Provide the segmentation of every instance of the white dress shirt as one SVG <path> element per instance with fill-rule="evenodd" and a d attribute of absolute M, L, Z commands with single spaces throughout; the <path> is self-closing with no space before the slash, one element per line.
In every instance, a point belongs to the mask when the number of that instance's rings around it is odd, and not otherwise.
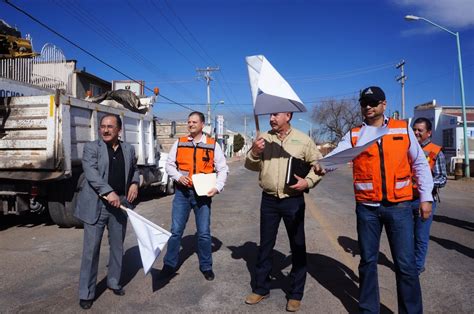
<path fill-rule="evenodd" d="M 216 187 L 219 192 L 223 190 L 226 180 L 229 169 L 226 163 L 226 159 L 220 146 L 217 142 L 214 151 L 214 166 L 216 170 L 217 179 L 216 180 Z M 177 140 L 171 148 L 166 162 L 165 169 L 168 174 L 173 180 L 178 181 L 182 175 L 177 168 L 176 161 L 176 157 L 178 145 L 179 140 Z M 206 135 L 202 134 L 201 138 L 197 141 L 190 136 L 188 138 L 195 146 L 199 143 L 207 143 L 207 139 Z"/>

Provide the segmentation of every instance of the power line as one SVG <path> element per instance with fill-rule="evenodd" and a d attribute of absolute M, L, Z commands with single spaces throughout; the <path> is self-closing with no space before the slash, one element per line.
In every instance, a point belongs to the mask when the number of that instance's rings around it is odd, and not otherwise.
<path fill-rule="evenodd" d="M 374 72 L 393 67 L 397 62 L 392 62 L 363 68 L 352 70 L 331 74 L 324 75 L 311 77 L 301 77 L 295 80 L 296 77 L 288 77 L 288 79 L 292 79 L 292 83 L 293 82 L 307 83 L 317 81 L 332 80 L 350 77 L 368 73 Z"/>
<path fill-rule="evenodd" d="M 207 62 L 203 56 L 198 52 L 184 36 L 177 28 L 167 16 L 163 13 L 162 9 L 157 6 L 153 0 L 150 0 L 150 2 L 158 11 L 161 15 L 167 22 L 183 40 L 196 54 L 197 55 L 206 63 L 208 63 Z"/>
<path fill-rule="evenodd" d="M 143 85 L 142 83 L 136 80 L 115 67 L 104 61 L 93 54 L 72 41 L 58 32 L 36 18 L 29 13 L 15 5 L 8 0 L 4 0 L 6 4 L 10 5 L 12 7 L 18 11 L 22 13 L 34 21 L 50 31 L 91 57 L 101 63 L 120 74 L 137 83 L 153 93 L 154 91 L 148 87 Z M 160 97 L 164 98 L 169 101 L 175 104 L 192 111 L 192 109 L 185 106 L 169 98 L 162 94 L 160 94 Z"/>
<path fill-rule="evenodd" d="M 165 37 L 163 35 L 151 22 L 149 22 L 147 18 L 140 13 L 138 9 L 137 9 L 132 5 L 131 1 L 127 0 L 127 3 L 129 6 L 144 22 L 160 36 L 163 41 L 164 41 L 177 52 L 189 63 L 194 67 L 198 66 L 192 61 L 182 52 L 176 47 Z"/>
<path fill-rule="evenodd" d="M 135 49 L 120 38 L 110 29 L 90 13 L 84 11 L 81 6 L 77 5 L 74 1 L 68 1 L 67 4 L 58 0 L 52 0 L 60 6 L 69 14 L 75 18 L 81 23 L 89 27 L 92 31 L 128 56 L 136 62 L 152 73 L 159 70 L 154 64 L 142 55 Z"/>
<path fill-rule="evenodd" d="M 233 103 L 231 104 L 227 104 L 224 102 L 223 104 L 219 104 L 220 107 L 226 107 L 245 106 L 253 106 L 253 104 L 249 103 L 241 103 L 237 104 Z M 187 103 L 182 103 L 183 105 L 192 106 L 207 106 L 207 104 L 205 103 L 191 103 L 185 102 Z M 170 102 L 161 101 L 157 101 L 157 103 L 168 104 L 170 104 Z"/>
<path fill-rule="evenodd" d="M 217 66 L 217 63 L 212 57 L 204 48 L 193 34 L 178 15 L 177 14 L 168 1 L 169 0 L 164 0 L 169 9 L 177 19 L 190 36 L 196 43 L 198 46 L 204 53 L 212 62 L 213 64 Z M 230 92 L 234 101 L 236 100 L 235 96 L 232 91 L 232 90 L 228 84 L 225 76 L 223 71 L 222 70 L 218 72 L 221 76 L 225 86 Z M 225 89 L 222 85 L 221 88 L 223 89 L 224 93 L 229 101 L 232 102 L 230 98 L 225 91 Z"/>
<path fill-rule="evenodd" d="M 202 46 L 196 38 L 187 27 L 181 19 L 176 13 L 167 0 L 164 0 L 164 1 L 170 10 L 175 16 L 180 23 L 190 36 L 197 44 L 200 48 L 214 64 L 215 65 L 217 66 L 217 64 L 213 59 Z"/>
<path fill-rule="evenodd" d="M 75 4 L 72 15 L 76 17 L 82 23 L 87 20 L 91 23 L 85 23 L 90 28 L 97 34 L 103 37 L 108 41 L 112 40 L 111 44 L 119 49 L 129 56 L 144 68 L 151 73 L 156 74 L 156 72 L 163 76 L 167 77 L 167 74 L 162 72 L 156 65 L 144 56 L 138 51 L 133 47 L 123 40 L 118 36 L 103 23 L 98 19 L 93 17 L 92 13 L 86 11 L 79 5 Z M 177 87 L 173 86 L 171 87 L 182 92 L 193 98 L 197 99 L 195 95 L 187 89 L 181 86 Z M 78 17 L 76 13 L 77 10 L 78 14 L 82 12 L 82 16 Z M 69 3 L 74 4 L 74 1 L 70 1 Z M 100 29 L 95 28 L 96 24 Z"/>
<path fill-rule="evenodd" d="M 165 42 L 173 49 L 179 54 L 190 64 L 194 67 L 197 67 L 193 61 L 189 58 L 170 41 L 154 26 L 154 24 L 149 21 L 137 8 L 133 6 L 131 1 L 127 0 L 127 3 L 129 6 L 149 27 L 151 29 Z M 187 94 L 193 98 L 197 99 L 196 95 L 184 88 L 182 88 L 186 93 Z"/>

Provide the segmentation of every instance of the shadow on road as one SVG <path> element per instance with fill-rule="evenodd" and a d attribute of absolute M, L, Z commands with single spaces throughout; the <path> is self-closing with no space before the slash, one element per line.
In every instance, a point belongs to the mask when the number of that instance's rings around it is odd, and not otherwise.
<path fill-rule="evenodd" d="M 145 202 L 152 200 L 158 199 L 168 196 L 159 191 L 160 190 L 156 187 L 149 187 L 147 188 L 141 189 L 138 198 L 138 203 Z"/>
<path fill-rule="evenodd" d="M 347 311 L 350 313 L 358 312 L 358 278 L 350 268 L 338 261 L 326 255 L 307 253 L 307 271 L 314 279 L 332 294 L 339 299 Z M 272 280 L 271 289 L 282 289 L 286 294 L 290 289 L 288 274 L 284 274 L 282 270 L 291 265 L 291 255 L 286 255 L 274 249 L 273 254 Z M 255 278 L 254 278 L 256 259 L 258 248 L 257 244 L 253 242 L 247 242 L 241 246 L 231 246 L 227 247 L 232 251 L 231 257 L 237 260 L 243 259 L 251 276 L 251 287 L 255 289 Z M 385 305 L 381 304 L 380 313 L 394 313 L 389 309 Z"/>
<path fill-rule="evenodd" d="M 434 236 L 430 236 L 430 240 L 431 240 L 437 243 L 445 248 L 449 250 L 454 250 L 468 257 L 473 258 L 474 258 L 474 250 L 470 248 L 453 241 L 446 239 L 439 238 Z"/>
<path fill-rule="evenodd" d="M 433 219 L 434 221 L 448 224 L 470 231 L 474 231 L 474 223 L 472 222 L 457 219 L 445 216 L 439 215 L 435 215 Z"/>
<path fill-rule="evenodd" d="M 142 265 L 138 246 L 130 247 L 125 253 L 123 257 L 121 278 L 120 285 L 124 287 L 132 280 L 140 269 L 142 269 Z M 99 281 L 96 287 L 95 298 L 96 300 L 100 298 L 100 296 L 104 293 L 107 288 L 107 276 Z"/>
<path fill-rule="evenodd" d="M 178 265 L 176 269 L 177 272 L 187 259 L 197 252 L 196 248 L 198 239 L 197 234 L 193 235 L 188 235 L 182 238 L 181 243 L 181 249 L 179 253 L 178 261 Z M 171 279 L 175 277 L 177 274 L 167 277 L 160 276 L 160 271 L 152 268 L 150 272 L 153 278 L 152 285 L 153 293 L 161 289 L 169 283 Z M 213 253 L 219 250 L 222 246 L 222 242 L 215 237 L 211 238 L 212 251 Z"/>
<path fill-rule="evenodd" d="M 271 282 L 270 289 L 282 289 L 286 293 L 289 291 L 290 287 L 289 279 L 287 279 L 288 274 L 285 274 L 281 271 L 291 265 L 291 255 L 286 256 L 286 255 L 276 250 L 273 250 L 273 258 L 272 271 L 270 275 L 272 281 Z M 250 285 L 254 290 L 255 286 L 255 270 L 257 259 L 258 245 L 254 242 L 247 242 L 243 245 L 238 247 L 236 246 L 228 246 L 232 253 L 231 257 L 235 259 L 243 259 L 246 263 L 247 268 L 251 278 Z"/>
<path fill-rule="evenodd" d="M 319 283 L 333 295 L 338 298 L 349 313 L 354 313 L 358 312 L 358 278 L 351 269 L 344 264 L 328 256 L 317 254 L 307 253 L 308 265 L 308 273 Z M 380 306 L 380 313 L 394 313 L 388 308 L 382 304 Z"/>
<path fill-rule="evenodd" d="M 121 285 L 125 287 L 135 276 L 139 270 L 143 269 L 138 245 L 128 248 L 123 257 L 121 280 Z"/>
<path fill-rule="evenodd" d="M 44 213 L 40 215 L 31 213 L 27 213 L 19 216 L 13 215 L 7 215 L 0 218 L 0 231 L 8 229 L 12 227 L 17 227 L 30 228 L 41 225 L 47 226 L 54 225 L 51 219 L 47 213 Z"/>
<path fill-rule="evenodd" d="M 360 249 L 359 251 L 358 241 L 348 237 L 344 236 L 339 236 L 338 238 L 338 242 L 341 247 L 347 252 L 352 254 L 353 257 L 357 256 L 355 255 L 360 255 Z M 380 252 L 379 253 L 378 264 L 381 265 L 385 266 L 389 268 L 394 272 L 395 272 L 395 270 L 393 262 L 389 259 L 387 257 L 384 253 Z"/>

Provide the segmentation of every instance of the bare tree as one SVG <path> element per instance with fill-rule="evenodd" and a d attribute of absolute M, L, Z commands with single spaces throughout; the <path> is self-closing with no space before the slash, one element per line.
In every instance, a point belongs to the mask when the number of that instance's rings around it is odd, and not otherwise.
<path fill-rule="evenodd" d="M 314 107 L 312 114 L 312 119 L 321 126 L 320 127 L 318 138 L 325 138 L 334 143 L 338 143 L 345 134 L 352 128 L 361 124 L 362 118 L 359 105 L 357 99 L 343 99 L 341 100 L 330 99 L 322 101 Z"/>

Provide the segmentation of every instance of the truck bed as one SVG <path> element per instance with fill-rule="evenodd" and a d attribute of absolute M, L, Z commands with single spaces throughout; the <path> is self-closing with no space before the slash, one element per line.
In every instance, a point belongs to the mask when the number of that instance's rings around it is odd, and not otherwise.
<path fill-rule="evenodd" d="M 0 105 L 0 178 L 30 180 L 34 178 L 38 180 L 45 180 L 65 176 L 70 176 L 72 167 L 81 165 L 83 149 L 85 143 L 99 138 L 98 127 L 100 119 L 105 113 L 119 114 L 124 122 L 120 139 L 133 145 L 136 151 L 138 166 L 156 165 L 153 117 L 151 111 L 144 114 L 132 112 L 119 105 L 109 104 L 105 105 L 58 95 L 14 97 L 7 98 L 4 104 Z"/>

